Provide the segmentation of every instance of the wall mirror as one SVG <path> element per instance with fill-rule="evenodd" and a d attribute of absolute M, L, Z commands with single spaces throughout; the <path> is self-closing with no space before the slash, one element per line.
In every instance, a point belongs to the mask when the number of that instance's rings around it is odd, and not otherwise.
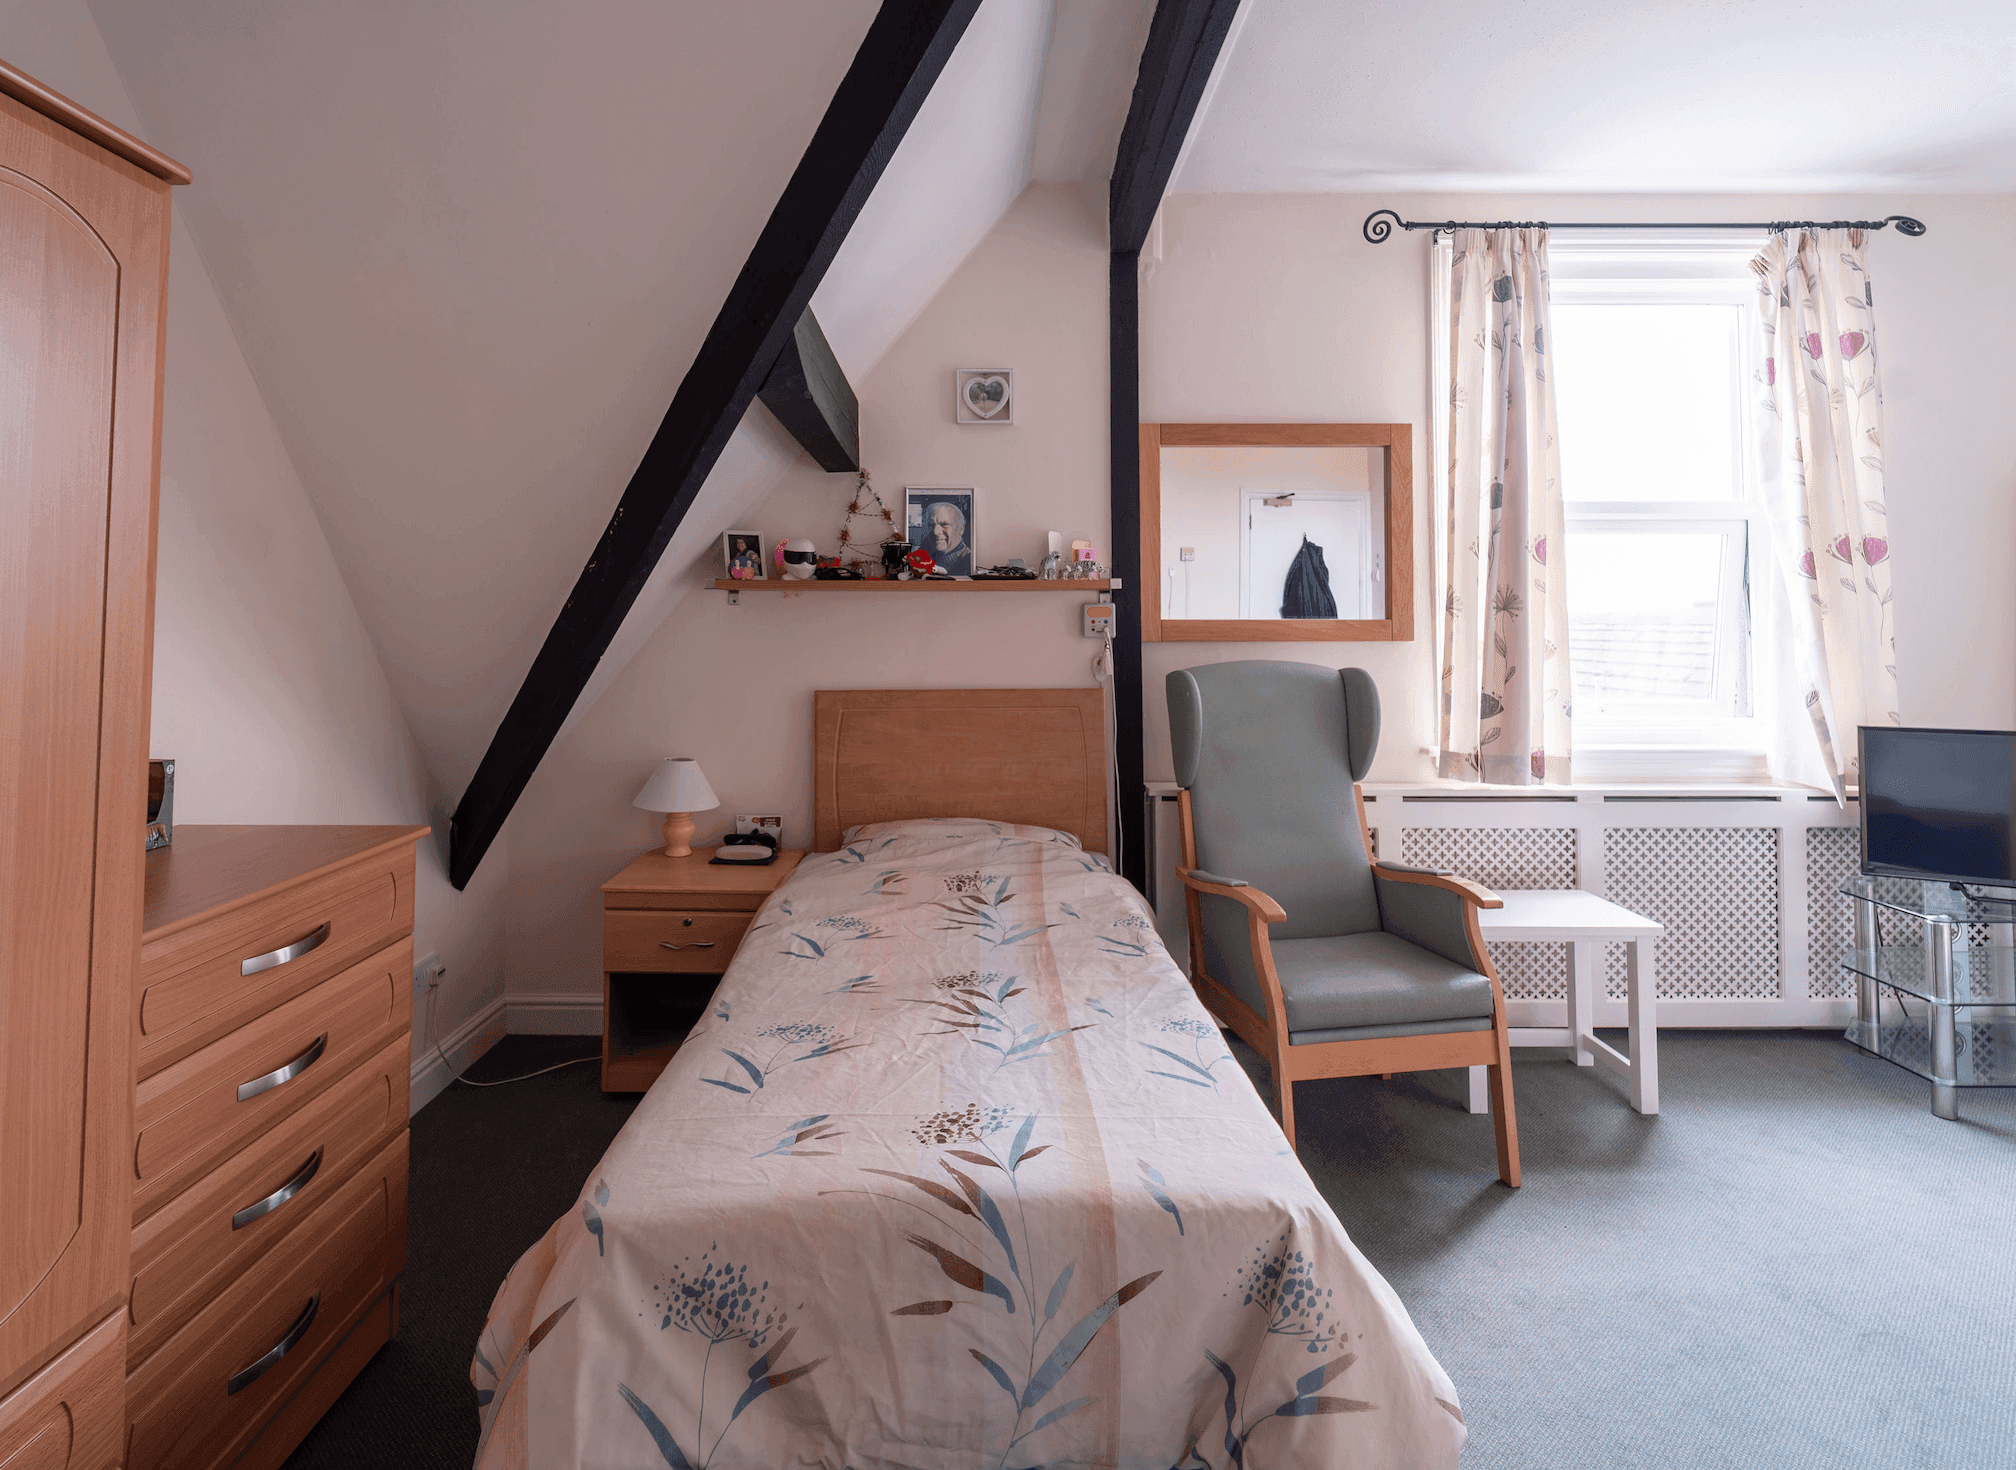
<path fill-rule="evenodd" d="M 1144 641 L 1409 641 L 1413 638 L 1412 429 L 1408 424 L 1161 424 L 1141 425 L 1141 515 Z"/>

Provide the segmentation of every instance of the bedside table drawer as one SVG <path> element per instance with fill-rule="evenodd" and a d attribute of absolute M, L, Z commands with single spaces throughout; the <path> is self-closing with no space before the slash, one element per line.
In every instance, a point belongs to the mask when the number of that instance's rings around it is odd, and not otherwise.
<path fill-rule="evenodd" d="M 605 911 L 604 970 L 615 972 L 687 972 L 719 974 L 726 969 L 747 931 L 754 915 L 745 912 L 619 911 Z"/>

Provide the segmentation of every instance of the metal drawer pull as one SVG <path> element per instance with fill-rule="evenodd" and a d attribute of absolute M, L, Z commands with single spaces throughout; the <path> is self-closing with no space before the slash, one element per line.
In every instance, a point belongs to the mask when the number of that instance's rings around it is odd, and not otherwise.
<path fill-rule="evenodd" d="M 684 944 L 676 944 L 660 940 L 659 947 L 669 950 L 681 950 L 691 948 L 710 948 L 715 947 L 715 941 L 697 941 Z"/>
<path fill-rule="evenodd" d="M 270 1089 L 286 1083 L 301 1074 L 323 1054 L 328 1040 L 328 1033 L 324 1032 L 301 1054 L 278 1069 L 241 1084 L 236 1090 L 237 1101 L 246 1101 Z"/>
<path fill-rule="evenodd" d="M 237 1230 L 272 1212 L 298 1194 L 315 1176 L 323 1159 L 323 1149 L 318 1148 L 297 1175 L 273 1193 L 235 1213 L 232 1217 L 232 1230 Z"/>
<path fill-rule="evenodd" d="M 312 1298 L 300 1316 L 279 1341 L 256 1361 L 231 1376 L 227 1382 L 227 1395 L 234 1395 L 251 1384 L 282 1359 L 301 1339 L 311 1327 L 319 1310 L 320 1296 L 319 1291 Z"/>
<path fill-rule="evenodd" d="M 330 924 L 326 922 L 309 934 L 285 946 L 241 962 L 241 976 L 249 976 L 293 961 L 321 946 L 330 936 Z"/>

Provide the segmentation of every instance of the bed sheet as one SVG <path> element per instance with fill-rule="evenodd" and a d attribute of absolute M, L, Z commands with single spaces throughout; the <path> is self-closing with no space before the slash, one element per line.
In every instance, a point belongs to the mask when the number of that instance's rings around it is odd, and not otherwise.
<path fill-rule="evenodd" d="M 1107 1467 L 1146 1470 L 1454 1466 L 1465 1436 L 1456 1393 L 1391 1289 L 1353 1246 L 1169 957 L 1138 894 L 1071 838 L 1043 829 L 935 820 L 859 829 L 840 852 L 809 856 L 757 915 L 704 1020 L 639 1106 L 567 1214 L 521 1259 L 500 1289 L 471 1367 L 483 1418 L 480 1470 L 634 1466 L 948 1470 Z"/>

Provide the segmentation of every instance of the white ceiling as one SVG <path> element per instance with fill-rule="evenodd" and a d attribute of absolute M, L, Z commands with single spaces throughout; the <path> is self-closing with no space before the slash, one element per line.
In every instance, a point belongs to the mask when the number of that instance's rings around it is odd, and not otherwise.
<path fill-rule="evenodd" d="M 1362 0 L 1243 0 L 1244 23 L 1173 187 L 1185 191 L 1340 191 L 1867 192 L 1990 192 L 2016 189 L 2016 5 L 2009 0 L 1667 0 L 1659 5 L 1638 0 Z"/>

